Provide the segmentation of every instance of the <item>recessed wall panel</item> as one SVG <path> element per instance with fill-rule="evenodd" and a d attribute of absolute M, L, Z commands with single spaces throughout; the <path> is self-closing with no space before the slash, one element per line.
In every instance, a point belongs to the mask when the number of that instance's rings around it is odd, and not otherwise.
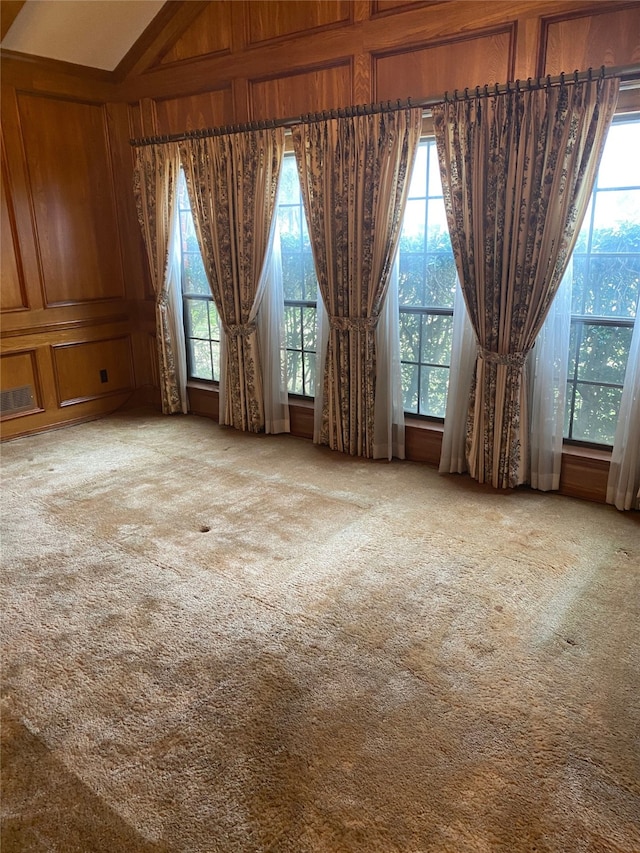
<path fill-rule="evenodd" d="M 349 62 L 327 68 L 317 69 L 261 81 L 250 81 L 250 100 L 253 119 L 264 119 L 294 117 L 304 113 L 319 111 L 350 105 L 352 101 L 352 81 L 351 66 Z"/>
<path fill-rule="evenodd" d="M 54 305 L 124 297 L 124 292 L 110 154 L 107 138 L 106 112 L 102 105 L 22 94 L 18 96 L 19 113 L 47 305 Z"/>
<path fill-rule="evenodd" d="M 543 54 L 539 73 L 555 75 L 576 70 L 586 70 L 590 67 L 631 65 L 640 63 L 640 4 L 636 3 L 631 7 L 617 8 L 613 2 L 611 10 L 598 14 L 549 19 L 543 23 Z"/>
<path fill-rule="evenodd" d="M 53 346 L 52 350 L 59 406 L 65 406 L 100 398 L 133 389 L 133 375 L 131 338 L 127 335 L 105 340 L 80 342 Z"/>
<path fill-rule="evenodd" d="M 4 149 L 2 149 L 0 211 L 1 222 L 0 245 L 1 282 L 0 295 L 1 311 L 14 311 L 28 308 L 28 304 L 19 242 L 16 229 L 15 216 L 10 192 L 8 176 L 4 155 Z"/>
<path fill-rule="evenodd" d="M 350 21 L 351 3 L 347 0 L 313 0 L 313 2 L 274 2 L 274 0 L 251 0 L 245 3 L 245 13 L 247 17 L 247 27 L 249 44 L 255 44 L 296 34 L 333 26 Z"/>
<path fill-rule="evenodd" d="M 182 34 L 166 53 L 162 56 L 161 64 L 173 63 L 200 56 L 229 52 L 231 48 L 231 0 L 213 0 Z"/>
<path fill-rule="evenodd" d="M 417 99 L 431 96 L 488 83 L 503 83 L 511 78 L 513 71 L 513 53 L 514 31 L 510 27 L 480 35 L 441 42 L 374 57 L 375 100 L 393 100 L 411 97 Z"/>
<path fill-rule="evenodd" d="M 231 89 L 224 89 L 209 92 L 156 101 L 157 130 L 159 134 L 170 134 L 233 123 L 233 103 Z"/>
<path fill-rule="evenodd" d="M 32 349 L 18 352 L 3 354 L 0 359 L 0 388 L 3 400 L 7 404 L 1 407 L 0 416 L 3 420 L 32 414 L 43 410 L 36 351 Z"/>

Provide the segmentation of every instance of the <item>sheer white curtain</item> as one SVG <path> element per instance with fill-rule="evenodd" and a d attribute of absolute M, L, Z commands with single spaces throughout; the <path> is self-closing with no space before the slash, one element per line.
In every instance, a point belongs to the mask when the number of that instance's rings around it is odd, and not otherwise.
<path fill-rule="evenodd" d="M 374 436 L 373 459 L 386 458 L 390 460 L 394 457 L 405 459 L 405 427 L 400 356 L 398 285 L 399 275 L 399 252 L 397 252 L 392 268 L 389 288 L 381 312 L 376 332 L 376 354 L 378 365 L 376 380 L 376 392 L 374 412 Z"/>
<path fill-rule="evenodd" d="M 606 500 L 620 510 L 640 509 L 640 304 L 636 315 L 624 383 L 617 427 L 615 435 L 609 474 Z"/>
<path fill-rule="evenodd" d="M 557 293 L 527 361 L 527 367 L 530 372 L 530 483 L 533 488 L 545 491 L 559 489 L 561 470 L 571 313 L 571 293 L 574 263 L 570 260 Z"/>
<path fill-rule="evenodd" d="M 317 350 L 315 363 L 314 398 L 314 429 L 313 442 L 317 444 L 322 443 L 323 416 L 324 406 L 324 379 L 329 339 L 329 318 L 319 287 L 316 298 L 317 312 Z"/>
<path fill-rule="evenodd" d="M 439 469 L 440 473 L 462 473 L 467 471 L 466 450 L 466 442 L 467 420 L 471 387 L 477 354 L 477 341 L 468 314 L 459 281 L 457 279 L 454 301 L 452 349 L 448 390 L 441 455 Z"/>
<path fill-rule="evenodd" d="M 273 216 L 269 246 L 263 267 L 258 291 L 262 293 L 262 299 L 256 317 L 258 341 L 263 373 L 265 432 L 270 433 L 290 432 L 290 427 L 286 367 L 286 354 L 284 328 L 284 303 L 280 237 L 277 225 L 277 217 Z"/>
<path fill-rule="evenodd" d="M 182 413 L 187 414 L 189 409 L 187 386 L 188 374 L 186 356 L 186 348 L 184 328 L 181 271 L 181 243 L 180 226 L 177 199 L 175 197 L 171 215 L 170 236 L 168 250 L 168 258 L 166 278 L 167 298 L 167 319 L 174 346 L 173 352 L 176 381 L 180 396 L 180 404 Z"/>

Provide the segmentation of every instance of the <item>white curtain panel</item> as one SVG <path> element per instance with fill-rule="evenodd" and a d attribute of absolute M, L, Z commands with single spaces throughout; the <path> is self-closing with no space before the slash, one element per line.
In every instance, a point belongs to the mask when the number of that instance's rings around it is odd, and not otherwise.
<path fill-rule="evenodd" d="M 532 488 L 544 491 L 559 489 L 562 455 L 571 314 L 571 291 L 573 275 L 573 264 L 571 259 L 535 344 L 528 358 L 527 367 L 530 372 L 530 481 Z"/>
<path fill-rule="evenodd" d="M 380 315 L 376 331 L 376 355 L 377 363 L 376 392 L 374 412 L 374 434 L 373 459 L 405 458 L 405 427 L 400 356 L 398 288 L 399 272 L 399 254 L 397 251 L 392 268 L 389 288 Z"/>
<path fill-rule="evenodd" d="M 640 509 L 640 305 L 636 315 L 624 383 L 617 427 L 615 435 L 607 487 L 607 503 L 613 504 L 620 510 Z"/>
<path fill-rule="evenodd" d="M 173 207 L 171 214 L 170 234 L 168 250 L 168 259 L 166 276 L 167 298 L 167 317 L 171 335 L 174 343 L 174 362 L 177 386 L 179 390 L 182 413 L 188 413 L 189 407 L 187 387 L 187 380 L 188 374 L 186 357 L 181 276 L 181 241 L 177 197 L 177 192 L 173 199 Z"/>
<path fill-rule="evenodd" d="M 262 271 L 258 292 L 262 297 L 259 308 L 254 304 L 258 334 L 258 341 L 263 373 L 265 433 L 281 433 L 290 431 L 286 370 L 286 357 L 284 327 L 284 303 L 280 237 L 277 225 L 277 217 L 273 216 L 270 241 Z"/>
<path fill-rule="evenodd" d="M 454 302 L 452 346 L 449 381 L 439 473 L 462 473 L 467 471 L 466 450 L 466 438 L 469 401 L 470 392 L 477 355 L 477 341 L 468 314 L 461 287 L 458 279 L 456 283 Z"/>
<path fill-rule="evenodd" d="M 317 444 L 321 444 L 321 439 L 323 423 L 324 378 L 329 339 L 329 318 L 319 287 L 316 295 L 317 313 L 317 350 L 315 363 L 314 422 L 314 430 L 313 441 Z"/>

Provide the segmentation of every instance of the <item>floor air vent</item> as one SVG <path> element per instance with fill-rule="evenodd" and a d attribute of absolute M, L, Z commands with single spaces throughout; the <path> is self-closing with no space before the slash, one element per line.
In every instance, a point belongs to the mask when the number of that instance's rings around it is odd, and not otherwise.
<path fill-rule="evenodd" d="M 16 388 L 4 390 L 0 392 L 0 410 L 2 418 L 36 408 L 34 398 L 32 385 L 25 385 Z"/>

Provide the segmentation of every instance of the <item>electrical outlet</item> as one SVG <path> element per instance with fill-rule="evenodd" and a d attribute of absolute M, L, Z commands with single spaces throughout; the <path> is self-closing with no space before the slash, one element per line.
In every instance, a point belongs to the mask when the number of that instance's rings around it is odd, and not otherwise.
<path fill-rule="evenodd" d="M 106 369 L 101 369 L 100 371 L 100 375 L 101 383 L 107 383 L 108 381 L 108 373 Z"/>

